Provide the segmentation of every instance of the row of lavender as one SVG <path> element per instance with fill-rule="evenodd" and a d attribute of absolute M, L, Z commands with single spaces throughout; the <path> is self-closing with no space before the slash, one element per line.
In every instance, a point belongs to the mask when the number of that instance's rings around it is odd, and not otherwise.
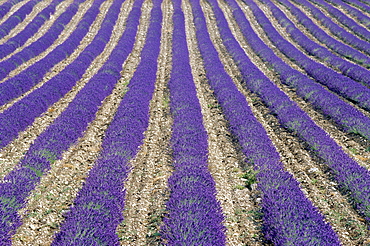
<path fill-rule="evenodd" d="M 308 143 L 317 154 L 319 156 L 326 161 L 327 165 L 331 168 L 333 176 L 338 182 L 344 190 L 348 191 L 349 195 L 355 204 L 359 212 L 369 221 L 370 219 L 370 197 L 368 191 L 370 188 L 370 172 L 358 164 L 346 155 L 340 147 L 301 110 L 295 105 L 296 110 L 287 106 L 292 104 L 288 102 L 289 98 L 285 95 L 278 99 L 278 92 L 272 94 L 270 100 L 268 96 L 273 89 L 263 91 L 266 87 L 259 85 L 256 89 L 250 88 L 253 91 L 261 95 L 262 100 L 275 112 L 282 125 L 291 130 L 297 133 L 298 136 Z M 267 49 L 265 45 L 256 35 L 249 24 L 237 3 L 233 0 L 227 0 L 233 11 L 234 17 L 240 27 L 244 37 L 251 46 L 264 60 L 268 60 L 270 64 L 276 67 L 274 63 L 284 66 L 279 60 L 268 59 Z M 262 12 L 253 1 L 245 1 L 253 12 L 258 22 L 266 32 L 271 41 L 276 43 L 278 48 L 284 47 L 281 40 L 282 38 L 276 34 L 276 30 L 272 28 L 269 22 Z M 284 70 L 280 70 L 281 75 L 282 81 L 293 81 L 292 85 L 300 83 L 297 73 L 281 73 Z M 331 97 L 339 103 L 341 102 L 333 97 Z M 366 117 L 362 116 L 363 120 L 368 120 Z M 352 118 L 354 121 L 358 118 Z M 325 108 L 322 110 L 330 110 Z M 272 31 L 274 34 L 270 35 Z"/>
<path fill-rule="evenodd" d="M 23 130 L 33 122 L 35 118 L 40 115 L 51 105 L 57 101 L 72 88 L 81 77 L 91 63 L 103 50 L 110 37 L 113 26 L 119 12 L 115 12 L 116 15 L 106 17 L 102 25 L 106 30 L 101 29 L 94 39 L 78 57 L 61 72 L 39 88 L 33 91 L 21 100 L 15 103 L 0 115 L 0 128 L 1 132 L 0 139 L 0 147 L 4 147 L 17 136 L 19 132 Z M 86 13 L 74 32 L 69 36 L 67 40 L 58 46 L 44 58 L 30 66 L 15 76 L 7 80 L 0 84 L 1 105 L 3 105 L 7 102 L 28 91 L 33 86 L 42 81 L 45 74 L 56 64 L 64 59 L 76 49 L 81 41 L 87 34 L 91 25 L 98 15 L 100 6 L 104 1 L 100 0 L 95 2 L 93 6 Z M 42 50 L 42 44 L 36 44 L 37 40 L 34 45 L 38 45 Z M 110 14 L 114 13 L 111 7 Z"/>
<path fill-rule="evenodd" d="M 353 32 L 362 39 L 369 42 L 370 40 L 370 34 L 367 29 L 356 23 L 356 21 L 347 16 L 347 15 L 323 0 L 308 0 L 319 6 L 323 8 L 335 19 L 340 23 L 345 26 Z M 300 3 L 304 2 L 301 4 L 306 5 L 305 0 L 294 0 Z"/>
<path fill-rule="evenodd" d="M 123 221 L 124 195 L 123 182 L 130 171 L 129 160 L 134 157 L 143 140 L 149 117 L 149 103 L 153 93 L 159 49 L 162 17 L 160 0 L 154 0 L 149 29 L 139 65 L 113 120 L 106 133 L 101 154 L 75 201 L 52 245 L 92 245 L 96 244 L 119 245 L 115 229 Z M 265 237 L 278 245 L 289 244 L 313 244 L 340 245 L 339 240 L 329 224 L 324 222 L 324 218 L 304 195 L 292 175 L 284 171 L 280 158 L 262 126 L 255 118 L 245 99 L 225 71 L 209 36 L 205 20 L 198 0 L 191 0 L 198 45 L 204 64 L 208 81 L 230 125 L 230 131 L 236 139 L 247 159 L 248 165 L 253 165 L 258 172 L 259 190 L 263 193 L 262 205 Z M 214 182 L 207 168 L 207 136 L 202 123 L 202 118 L 189 63 L 181 1 L 174 1 L 173 62 L 170 83 L 171 113 L 174 120 L 172 140 L 173 158 L 175 171 L 169 180 L 171 194 L 167 205 L 168 215 L 164 220 L 162 231 L 165 242 L 170 245 L 188 244 L 195 245 L 225 245 L 222 209 L 215 198 Z M 77 95 L 67 108 L 44 133 L 39 136 L 17 168 L 8 174 L 0 185 L 0 242 L 5 245 L 10 244 L 10 238 L 21 222 L 17 211 L 24 206 L 25 199 L 51 165 L 82 135 L 87 126 L 93 119 L 102 102 L 112 91 L 119 78 L 123 62 L 132 50 L 140 15 L 143 0 L 135 2 L 126 24 L 126 29 L 109 59 L 98 72 Z M 360 213 L 369 221 L 369 172 L 350 159 L 305 113 L 254 66 L 230 32 L 224 16 L 216 1 L 209 0 L 215 15 L 223 43 L 239 68 L 246 87 L 261 97 L 262 101 L 274 112 L 283 126 L 293 131 L 311 146 L 314 151 L 327 162 L 335 179 L 350 193 Z M 1 114 L 1 147 L 5 146 L 43 112 L 72 88 L 96 56 L 100 54 L 109 40 L 123 0 L 114 0 L 97 36 L 81 55 L 57 76 Z M 251 47 L 280 74 L 282 82 L 296 87 L 299 94 L 334 119 L 348 131 L 357 132 L 369 139 L 370 120 L 360 112 L 300 73 L 289 67 L 268 49 L 252 30 L 244 15 L 234 0 L 228 0 L 235 18 Z M 37 68 L 44 70 L 34 77 L 32 82 L 4 101 L 3 104 L 26 91 L 41 80 L 43 76 L 51 67 L 45 69 L 48 59 Z M 24 76 L 22 81 L 10 79 L 1 84 L 14 87 L 3 87 L 4 95 L 14 88 L 20 88 L 30 80 Z M 97 1 L 82 20 L 91 24 L 95 18 L 102 1 Z M 268 27 L 266 20 L 253 2 L 248 2 L 258 19 Z M 84 27 L 85 33 L 79 30 L 70 36 L 83 38 L 89 28 Z"/>
<path fill-rule="evenodd" d="M 0 19 L 1 19 L 10 11 L 13 6 L 22 1 L 24 0 L 11 0 L 9 1 L 3 2 L 0 6 Z"/>
<path fill-rule="evenodd" d="M 77 13 L 80 2 L 78 0 L 70 5 L 67 9 L 53 24 L 46 34 L 30 45 L 26 47 L 19 52 L 11 56 L 10 58 L 0 62 L 1 71 L 0 72 L 0 79 L 4 79 L 11 71 L 30 59 L 38 55 L 49 47 L 58 37 L 63 30 L 65 25 L 69 23 L 74 15 Z M 50 18 L 52 11 L 55 11 L 55 4 L 61 1 L 56 1 L 42 11 L 19 33 L 0 46 L 0 58 L 6 57 L 19 47 L 25 44 L 39 29 L 46 20 Z"/>
<path fill-rule="evenodd" d="M 164 219 L 163 236 L 169 245 L 225 245 L 225 228 L 222 224 L 223 218 L 221 207 L 215 196 L 216 192 L 215 183 L 208 169 L 207 160 L 207 134 L 203 125 L 201 109 L 196 93 L 196 89 L 192 76 L 186 39 L 185 28 L 185 20 L 181 5 L 181 0 L 173 1 L 174 9 L 173 22 L 174 26 L 172 44 L 172 68 L 171 77 L 168 85 L 170 93 L 170 107 L 173 120 L 171 144 L 172 142 L 174 172 L 167 182 L 171 192 L 167 206 L 168 216 Z"/>
<path fill-rule="evenodd" d="M 117 73 L 111 68 L 112 61 L 106 64 L 92 80 L 81 90 L 63 113 L 35 141 L 17 167 L 6 176 L 1 184 L 0 195 L 0 242 L 4 245 L 10 244 L 10 238 L 21 222 L 17 211 L 25 205 L 25 200 L 42 176 L 56 160 L 61 158 L 63 152 L 80 137 L 90 121 L 94 119 L 96 113 L 102 101 L 112 90 L 116 81 L 111 79 L 111 76 L 120 77 L 119 68 Z M 15 122 L 15 127 L 26 127 L 40 114 L 46 110 L 47 106 L 58 100 L 63 94 L 67 93 L 80 78 L 93 59 L 102 52 L 112 33 L 113 27 L 118 17 L 123 0 L 115 0 L 109 10 L 99 32 L 94 39 L 81 55 L 63 71 L 43 86 L 18 102 L 1 115 L 5 119 L 1 122 L 8 123 L 12 120 L 7 113 L 13 113 L 19 122 Z M 29 117 L 28 122 L 21 119 Z M 131 49 L 125 52 L 129 53 Z"/>
<path fill-rule="evenodd" d="M 278 154 L 262 125 L 255 118 L 244 97 L 224 70 L 209 36 L 203 15 L 198 0 L 192 0 L 194 20 L 197 31 L 198 46 L 203 57 L 209 83 L 217 98 L 230 125 L 230 130 L 237 140 L 247 158 L 248 165 L 253 165 L 257 173 L 258 188 L 262 193 L 263 230 L 266 238 L 278 245 L 310 245 L 314 243 L 330 245 L 339 245 L 338 239 L 331 227 L 323 221 L 323 217 L 301 191 L 297 182 L 289 173 L 284 170 Z M 242 73 L 248 87 L 262 97 L 263 101 L 277 113 L 284 114 L 288 122 L 295 119 L 291 119 L 293 115 L 304 115 L 293 102 L 280 91 L 252 64 L 238 44 L 229 30 L 222 12 L 217 5 L 217 1 L 209 1 L 213 8 L 221 36 L 230 54 L 232 54 Z"/>

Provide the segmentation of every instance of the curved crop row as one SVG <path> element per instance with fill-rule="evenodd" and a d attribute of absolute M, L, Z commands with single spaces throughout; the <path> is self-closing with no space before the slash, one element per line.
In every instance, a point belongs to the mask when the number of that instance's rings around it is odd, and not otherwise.
<path fill-rule="evenodd" d="M 172 44 L 172 68 L 170 80 L 168 84 L 170 93 L 170 104 L 171 114 L 173 118 L 172 135 L 171 141 L 172 145 L 174 172 L 167 182 L 171 193 L 166 206 L 168 214 L 164 220 L 162 230 L 164 240 L 170 245 L 225 245 L 225 228 L 222 224 L 223 217 L 220 204 L 216 199 L 215 183 L 208 169 L 207 158 L 207 134 L 203 125 L 201 109 L 192 76 L 189 60 L 189 54 L 186 42 L 184 15 L 181 9 L 181 0 L 173 2 L 174 8 L 173 22 L 174 26 Z"/>
<path fill-rule="evenodd" d="M 10 10 L 14 5 L 22 1 L 25 1 L 23 0 L 9 0 L 11 1 L 7 1 L 0 5 L 0 19 L 2 19 Z"/>
<path fill-rule="evenodd" d="M 256 54 L 264 61 L 268 63 L 276 72 L 280 77 L 281 82 L 291 87 L 296 89 L 297 95 L 309 102 L 317 109 L 331 118 L 346 131 L 357 133 L 370 140 L 370 119 L 357 109 L 342 100 L 336 95 L 328 91 L 321 85 L 310 79 L 305 75 L 292 68 L 280 58 L 260 39 L 242 14 L 235 9 L 234 12 L 234 17 L 239 21 L 239 25 L 247 41 Z M 220 19 L 220 32 L 223 37 L 225 46 L 236 62 L 243 69 L 240 59 L 244 56 L 242 48 L 238 45 L 232 37 L 227 26 L 223 21 L 224 17 L 219 12 L 218 7 L 214 12 Z M 246 56 L 243 60 L 247 61 Z"/>
<path fill-rule="evenodd" d="M 288 97 L 272 87 L 267 91 L 263 86 L 256 84 L 255 90 L 262 98 L 265 103 L 277 116 L 282 125 L 286 128 L 296 133 L 302 139 L 309 144 L 311 148 L 317 155 L 323 159 L 330 168 L 334 177 L 344 191 L 348 191 L 350 199 L 352 200 L 360 214 L 368 221 L 370 221 L 370 192 L 370 171 L 359 165 L 347 155 L 343 151 L 327 134 L 327 133 L 317 126 L 296 104 L 292 104 Z M 246 25 L 242 22 L 247 20 L 241 17 L 241 10 L 234 0 L 227 1 L 231 6 L 233 11 L 239 15 L 236 19 L 239 25 Z M 249 1 L 249 6 L 253 5 Z M 291 78 L 287 77 L 288 81 Z M 281 96 L 278 98 L 279 93 Z"/>
<path fill-rule="evenodd" d="M 364 14 L 360 11 L 344 2 L 343 0 L 324 0 L 335 6 L 339 6 L 344 9 L 348 13 L 352 16 L 353 16 L 362 24 L 368 28 L 370 27 L 370 18 Z"/>
<path fill-rule="evenodd" d="M 352 79 L 367 85 L 370 86 L 370 71 L 364 68 L 352 63 L 345 60 L 333 54 L 324 47 L 311 40 L 306 36 L 287 18 L 286 18 L 285 14 L 270 1 L 268 0 L 261 0 L 261 2 L 266 3 L 269 7 L 273 15 L 278 21 L 280 25 L 284 27 L 287 32 L 294 41 L 311 55 L 312 55 L 338 69 L 345 75 Z M 368 57 L 365 62 L 365 65 L 370 66 L 370 60 Z M 296 59 L 295 57 L 292 59 Z"/>
<path fill-rule="evenodd" d="M 103 241 L 105 245 L 119 245 L 116 233 L 116 228 L 123 219 L 122 213 L 124 206 L 124 182 L 130 169 L 129 160 L 134 157 L 142 143 L 149 120 L 149 103 L 153 93 L 156 79 L 157 63 L 160 45 L 162 13 L 161 8 L 161 0 L 154 0 L 147 37 L 141 55 L 142 59 L 128 85 L 128 91 L 124 96 L 110 125 L 107 130 L 103 141 L 101 154 L 86 180 L 85 184 L 75 200 L 73 206 L 66 216 L 66 220 L 52 245 L 93 245 Z M 122 44 L 129 38 L 132 42 L 132 49 L 140 13 L 140 8 L 143 1 L 136 1 L 135 8 L 130 15 L 136 19 L 136 26 L 127 26 L 128 32 L 122 38 Z M 121 71 L 123 60 L 116 60 L 122 56 L 112 51 L 114 64 L 116 71 Z M 119 73 L 115 80 L 119 78 Z"/>
<path fill-rule="evenodd" d="M 286 40 L 279 34 L 268 19 L 253 1 L 244 1 L 251 9 L 256 19 L 272 43 L 285 55 L 306 71 L 308 75 L 314 78 L 318 82 L 324 85 L 337 94 L 355 102 L 360 106 L 370 111 L 370 89 L 361 84 L 358 83 L 349 78 L 337 73 L 331 69 L 319 63 L 312 60 Z M 366 75 L 357 79 L 366 80 Z M 354 72 L 353 70 L 348 72 L 348 74 Z"/>
<path fill-rule="evenodd" d="M 343 2 L 346 2 L 348 4 L 353 5 L 365 12 L 370 13 L 370 6 L 367 5 L 358 0 L 343 0 Z"/>
<path fill-rule="evenodd" d="M 340 11 L 324 1 L 325 0 L 308 0 L 324 8 L 332 17 L 336 19 L 342 24 L 352 31 L 358 36 L 363 39 L 369 42 L 370 42 L 370 32 L 365 28 L 359 25 L 353 20 Z M 297 0 L 300 1 L 302 0 Z"/>
<path fill-rule="evenodd" d="M 296 3 L 308 9 L 314 18 L 318 20 L 322 25 L 329 29 L 331 33 L 344 42 L 349 45 L 367 54 L 368 55 L 370 55 L 370 44 L 366 41 L 360 39 L 351 33 L 347 32 L 346 30 L 341 27 L 340 27 L 328 17 L 323 14 L 322 12 L 309 2 L 305 0 L 292 0 Z"/>
<path fill-rule="evenodd" d="M 10 236 L 21 223 L 17 211 L 24 206 L 25 200 L 29 193 L 39 181 L 44 172 L 49 169 L 51 164 L 61 157 L 62 153 L 81 136 L 87 125 L 94 117 L 102 100 L 108 95 L 115 85 L 103 84 L 100 79 L 105 79 L 104 75 L 109 76 L 111 71 L 109 69 L 99 78 L 91 81 L 83 88 L 65 111 L 55 121 L 50 127 L 37 138 L 17 167 L 6 176 L 0 186 L 0 241 L 4 245 L 10 244 Z M 108 42 L 115 22 L 117 18 L 123 0 L 116 0 L 112 5 L 110 10 L 107 15 L 106 23 L 101 30 L 101 35 L 97 36 L 99 42 L 93 42 L 90 44 L 94 50 L 96 55 L 102 51 L 105 45 L 103 41 Z M 52 95 L 54 100 L 61 95 L 57 93 L 64 89 L 64 85 L 68 82 L 73 85 L 77 78 L 67 74 L 58 79 L 54 79 L 54 86 L 49 84 L 49 89 L 44 92 L 44 96 Z M 41 105 L 36 99 L 28 101 L 32 104 L 27 109 L 32 112 L 33 107 Z M 79 61 L 77 65 L 73 63 L 69 66 L 75 66 L 75 69 L 79 69 L 83 62 Z M 25 112 L 21 112 L 20 116 L 24 116 Z"/>
<path fill-rule="evenodd" d="M 249 163 L 254 165 L 257 174 L 258 186 L 262 193 L 262 199 L 261 203 L 264 222 L 264 231 L 266 238 L 279 245 L 285 244 L 302 245 L 307 245 L 314 242 L 318 242 L 322 244 L 339 245 L 339 240 L 329 224 L 325 224 L 323 217 L 306 197 L 300 189 L 298 183 L 293 176 L 284 170 L 278 154 L 262 125 L 255 118 L 244 97 L 239 91 L 231 79 L 226 73 L 208 34 L 204 17 L 198 0 L 192 0 L 193 10 L 199 48 L 203 58 L 208 80 L 230 125 L 230 129 L 237 139 Z M 276 101 L 270 101 L 270 105 L 284 112 L 288 107 L 290 111 L 294 106 L 294 102 L 283 100 L 282 93 L 267 84 L 273 84 L 250 62 L 245 67 L 250 77 L 250 82 L 255 82 L 254 86 L 263 88 L 270 92 L 266 97 L 276 96 Z M 233 36 L 229 36 L 225 39 L 229 39 Z"/>
<path fill-rule="evenodd" d="M 78 4 L 75 3 L 70 5 L 64 13 L 60 15 L 58 19 L 54 22 L 52 27 L 46 32 L 46 34 L 21 51 L 0 63 L 0 80 L 5 78 L 11 71 L 15 69 L 20 65 L 36 56 L 42 52 L 50 46 L 57 39 L 59 35 L 63 30 L 65 25 L 69 23 L 72 18 L 76 13 L 78 9 Z M 0 46 L 0 58 L 3 58 L 8 55 L 12 53 L 18 47 L 22 45 L 30 38 L 35 34 L 44 21 L 50 17 L 51 11 L 44 9 L 40 15 L 35 18 L 27 27 L 14 37 L 4 44 Z M 96 4 L 96 7 L 99 7 L 99 4 Z M 47 13 L 42 13 L 45 11 Z M 95 16 L 98 14 L 96 12 Z M 13 40 L 17 40 L 16 42 Z"/>
<path fill-rule="evenodd" d="M 109 40 L 119 11 L 115 9 L 120 4 L 116 1 L 114 6 L 110 9 L 102 24 L 101 28 L 93 40 L 77 58 L 62 71 L 42 86 L 31 93 L 21 100 L 17 102 L 0 115 L 0 127 L 1 131 L 0 140 L 0 147 L 3 147 L 15 138 L 19 132 L 25 129 L 33 120 L 47 109 L 47 107 L 59 100 L 64 95 L 69 91 L 82 76 L 91 63 L 104 49 L 106 44 Z M 14 91 L 5 91 L 10 90 L 6 85 L 11 86 L 17 85 L 22 86 L 25 90 L 33 85 L 28 83 L 32 83 L 31 79 L 27 76 L 33 71 L 40 69 L 40 76 L 33 78 L 37 83 L 47 71 L 50 60 L 56 60 L 64 57 L 60 53 L 67 50 L 61 50 L 68 47 L 70 52 L 77 47 L 78 43 L 89 30 L 85 23 L 91 24 L 97 15 L 96 11 L 86 13 L 85 17 L 75 32 L 77 34 L 72 36 L 46 57 L 30 67 L 20 74 L 0 85 L 0 89 L 4 84 L 5 86 L 2 88 L 7 95 L 17 93 Z M 102 3 L 102 0 L 96 2 L 98 5 Z M 74 41 L 76 42 L 70 43 L 67 41 Z"/>
<path fill-rule="evenodd" d="M 320 59 L 327 62 L 333 66 L 340 69 L 346 76 L 348 70 L 356 70 L 356 73 L 360 73 L 360 77 L 369 77 L 368 70 L 359 67 L 339 58 L 338 58 L 321 46 L 310 40 L 301 32 L 293 24 L 280 10 L 273 5 L 271 1 L 262 1 L 269 5 L 273 14 L 275 17 L 297 43 L 307 51 L 310 55 L 314 55 Z M 331 50 L 368 68 L 370 68 L 370 57 L 365 55 L 349 46 L 338 41 L 327 34 L 317 26 L 305 15 L 301 11 L 288 1 L 284 0 L 278 0 L 282 5 L 286 6 L 304 27 L 315 37 L 321 42 L 328 46 Z M 365 81 L 358 81 L 369 84 L 369 81 L 365 79 Z M 357 77 L 352 76 L 354 80 Z"/>
<path fill-rule="evenodd" d="M 36 4 L 42 0 L 32 0 L 30 1 L 24 5 L 18 10 L 2 24 L 0 26 L 0 38 L 2 38 L 6 36 L 11 30 L 24 20 L 24 19 L 33 9 Z"/>

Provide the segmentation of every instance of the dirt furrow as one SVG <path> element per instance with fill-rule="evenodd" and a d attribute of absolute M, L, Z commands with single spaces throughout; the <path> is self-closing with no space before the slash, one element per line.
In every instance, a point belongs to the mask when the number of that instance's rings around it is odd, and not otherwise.
<path fill-rule="evenodd" d="M 45 8 L 48 7 L 52 0 L 49 0 L 45 1 L 41 1 L 37 4 L 35 6 L 31 13 L 27 15 L 25 19 L 9 32 L 9 34 L 4 37 L 5 38 L 0 39 L 0 45 L 3 44 L 11 38 L 13 37 L 23 30 L 36 16 L 38 14 Z M 60 15 L 65 9 L 65 8 L 73 2 L 72 0 L 68 0 L 70 1 L 65 1 L 59 4 L 54 15 Z M 44 25 L 48 25 L 46 24 L 54 21 L 52 21 L 52 16 L 51 16 L 40 29 L 41 32 L 46 31 L 42 29 L 44 28 L 48 28 Z"/>
<path fill-rule="evenodd" d="M 1 19 L 0 20 L 0 25 L 2 24 L 11 16 L 18 10 L 23 6 L 32 0 L 23 0 L 25 1 L 21 1 L 11 7 L 10 11 Z M 5 0 L 4 3 L 6 2 Z"/>
<path fill-rule="evenodd" d="M 260 245 L 262 240 L 262 235 L 258 228 L 261 226 L 259 219 L 254 216 L 258 213 L 259 209 L 255 202 L 259 199 L 253 185 L 253 190 L 245 189 L 243 180 L 241 178 L 243 172 L 247 169 L 243 155 L 233 143 L 233 140 L 228 129 L 228 124 L 224 117 L 221 109 L 211 90 L 206 78 L 203 63 L 197 44 L 190 3 L 184 0 L 183 7 L 185 18 L 186 32 L 188 45 L 190 56 L 190 64 L 192 69 L 193 77 L 197 90 L 197 95 L 199 99 L 203 116 L 203 123 L 208 134 L 208 161 L 209 169 L 216 183 L 217 197 L 221 204 L 225 218 L 224 224 L 227 229 L 227 241 L 229 245 Z M 209 17 L 206 12 L 206 18 Z"/>
<path fill-rule="evenodd" d="M 301 108 L 307 112 L 315 121 L 319 126 L 329 133 L 332 138 L 336 141 L 338 145 L 342 146 L 343 150 L 360 164 L 370 170 L 370 154 L 367 149 L 368 149 L 369 141 L 358 135 L 341 131 L 341 128 L 330 117 L 322 115 L 320 111 L 315 109 L 308 103 L 295 94 L 294 90 L 282 84 L 277 78 L 275 82 L 284 92 L 288 94 L 290 98 L 297 102 Z M 271 43 L 253 17 L 253 14 L 246 8 L 242 8 L 250 22 L 253 29 L 264 42 L 267 45 L 273 50 L 276 55 L 293 68 L 306 75 L 307 75 L 304 70 L 300 68 L 286 57 Z M 370 113 L 360 108 L 342 97 L 337 96 L 342 100 L 359 110 L 368 117 L 370 117 Z M 263 61 L 261 61 L 257 64 L 264 71 L 265 75 L 271 78 L 274 73 L 270 72 L 263 64 L 262 66 Z M 241 43 L 246 43 L 241 46 L 243 47 L 249 45 L 242 39 Z"/>
<path fill-rule="evenodd" d="M 166 188 L 168 179 L 172 172 L 170 146 L 172 120 L 170 115 L 169 106 L 169 97 L 167 85 L 169 79 L 171 68 L 171 54 L 172 32 L 173 28 L 172 23 L 172 15 L 173 11 L 171 1 L 165 0 L 162 4 L 163 17 L 162 24 L 162 32 L 160 52 L 158 60 L 157 80 L 155 86 L 155 90 L 150 105 L 150 115 L 148 128 L 145 132 L 145 137 L 144 142 L 135 158 L 130 162 L 132 171 L 128 175 L 125 185 L 126 193 L 124 215 L 124 221 L 118 226 L 117 230 L 120 240 L 121 245 L 160 245 L 159 231 L 165 208 L 165 202 L 168 198 L 169 194 Z"/>
<path fill-rule="evenodd" d="M 308 146 L 296 137 L 281 127 L 278 121 L 263 104 L 257 96 L 250 93 L 239 84 L 240 90 L 247 96 L 251 97 L 255 109 L 254 113 L 268 132 L 270 137 L 281 156 L 286 170 L 293 174 L 296 179 L 301 183 L 302 190 L 306 195 L 314 204 L 326 217 L 338 234 L 343 244 L 348 245 L 353 245 L 360 242 L 364 243 L 369 235 L 363 219 L 356 213 L 351 205 L 347 202 L 346 197 L 342 195 L 339 191 L 336 183 L 332 182 L 328 169 L 324 162 L 316 157 L 312 152 L 308 151 Z M 319 126 L 325 123 L 324 131 L 328 129 L 332 131 L 332 125 L 320 119 L 321 116 L 309 108 L 307 108 L 307 104 L 287 88 L 281 85 L 278 78 L 267 66 L 263 65 L 261 60 L 254 53 L 242 37 L 241 32 L 236 28 L 235 23 L 231 19 L 227 17 L 230 26 L 235 37 L 242 45 L 246 53 L 253 63 L 257 65 L 265 75 L 279 86 L 279 88 L 289 95 L 289 97 L 296 101 L 301 108 L 305 110 L 316 122 L 320 122 Z M 225 4 L 220 4 L 226 14 L 230 15 L 231 13 Z M 228 61 L 226 64 L 232 64 Z"/>
<path fill-rule="evenodd" d="M 112 120 L 122 98 L 126 91 L 126 87 L 134 72 L 138 63 L 139 56 L 142 46 L 148 24 L 149 13 L 148 0 L 143 5 L 142 11 L 143 11 L 138 32 L 141 37 L 137 39 L 133 52 L 125 62 L 123 66 L 122 77 L 115 87 L 111 95 L 106 98 L 96 115 L 95 120 L 90 123 L 84 134 L 75 145 L 70 147 L 63 155 L 62 159 L 55 162 L 47 174 L 42 177 L 40 183 L 28 198 L 28 204 L 20 213 L 23 218 L 23 224 L 17 231 L 13 238 L 13 245 L 49 245 L 63 220 L 63 215 L 69 208 L 81 187 L 90 170 L 93 166 L 101 150 L 101 146 L 105 131 Z M 122 34 L 124 28 L 123 21 L 130 11 L 133 1 L 127 1 L 121 9 L 120 20 L 114 32 Z"/>
<path fill-rule="evenodd" d="M 98 71 L 107 59 L 118 41 L 125 27 L 125 22 L 129 13 L 128 11 L 122 11 L 112 33 L 113 33 L 111 38 L 104 50 L 92 63 L 86 71 L 81 80 L 79 80 L 73 88 L 62 98 L 57 102 L 49 107 L 47 111 L 40 116 L 36 118 L 32 125 L 31 125 L 25 130 L 19 133 L 18 137 L 0 151 L 0 179 L 3 179 L 7 173 L 13 169 L 16 164 L 25 154 L 29 147 L 37 137 L 39 135 L 58 117 L 75 97 L 77 94 L 85 85 Z M 124 9 L 131 9 L 132 1 L 127 1 L 123 3 Z M 103 19 L 108 9 L 106 11 L 101 17 Z M 109 8 L 110 4 L 108 4 L 107 8 Z M 95 29 L 99 29 L 98 25 Z M 55 70 L 54 76 L 57 74 Z M 101 23 L 102 20 L 98 21 Z M 94 36 L 91 37 L 93 40 Z"/>
<path fill-rule="evenodd" d="M 84 15 L 93 3 L 91 1 L 87 1 L 79 5 L 79 8 L 77 12 L 72 18 L 70 22 L 66 25 L 64 29 L 58 37 L 51 46 L 38 55 L 25 62 L 20 65 L 15 69 L 9 73 L 7 77 L 0 81 L 1 84 L 8 79 L 18 74 L 30 66 L 43 58 L 47 55 L 59 45 L 63 43 L 70 35 L 74 31 Z M 50 20 L 45 23 L 35 35 L 28 40 L 26 42 L 24 45 L 18 48 L 13 52 L 7 56 L 0 60 L 0 62 L 10 58 L 15 54 L 21 51 L 25 48 L 30 45 L 45 34 L 54 22 L 65 10 L 69 5 L 65 4 L 68 2 L 70 3 L 74 1 L 70 0 L 63 2 L 63 9 L 58 9 L 54 16 L 50 18 Z M 108 2 L 103 3 L 100 9 L 103 10 L 105 5 L 109 4 L 109 0 Z M 93 29 L 94 23 L 92 24 L 90 29 Z M 90 30 L 90 34 L 94 30 Z M 98 16 L 101 14 L 100 12 Z"/>

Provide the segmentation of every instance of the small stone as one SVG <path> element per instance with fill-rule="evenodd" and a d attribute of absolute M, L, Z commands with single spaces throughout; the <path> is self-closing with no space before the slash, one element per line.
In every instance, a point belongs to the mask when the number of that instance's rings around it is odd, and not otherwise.
<path fill-rule="evenodd" d="M 310 173 L 318 172 L 320 170 L 317 168 L 312 168 L 307 171 Z"/>

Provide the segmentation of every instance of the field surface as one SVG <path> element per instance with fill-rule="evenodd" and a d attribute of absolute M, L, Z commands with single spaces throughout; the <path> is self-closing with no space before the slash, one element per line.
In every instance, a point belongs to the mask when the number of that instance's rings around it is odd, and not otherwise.
<path fill-rule="evenodd" d="M 45 245 L 59 246 L 122 245 L 213 245 L 253 246 L 274 245 L 370 245 L 370 0 L 0 0 L 0 245 L 28 246 Z"/>

